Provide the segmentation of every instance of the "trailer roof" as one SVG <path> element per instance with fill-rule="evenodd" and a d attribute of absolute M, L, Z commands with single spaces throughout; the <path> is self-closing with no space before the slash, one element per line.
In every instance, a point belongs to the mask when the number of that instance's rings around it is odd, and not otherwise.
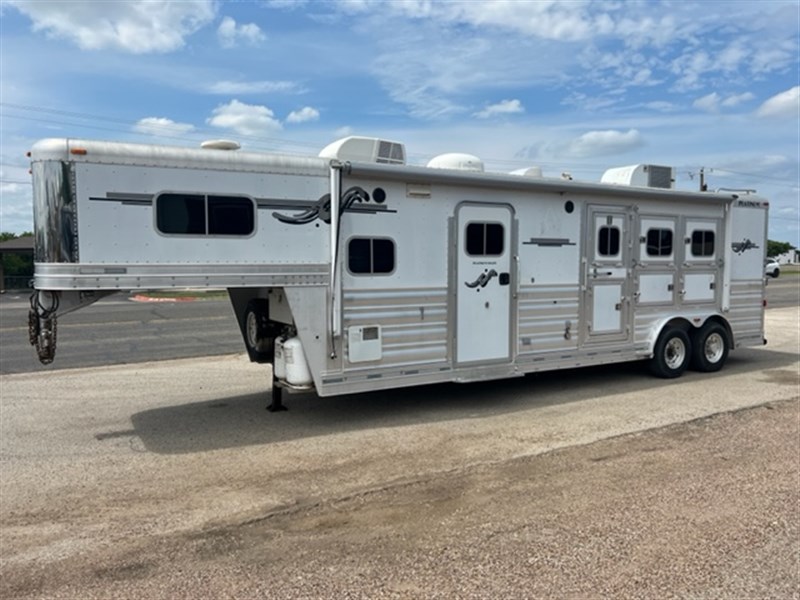
<path fill-rule="evenodd" d="M 464 171 L 423 167 L 399 166 L 367 163 L 346 162 L 342 167 L 344 172 L 359 177 L 370 177 L 419 184 L 428 184 L 463 185 L 495 189 L 515 189 L 523 191 L 534 191 L 564 194 L 589 194 L 595 196 L 607 196 L 643 199 L 680 200 L 729 203 L 744 196 L 756 200 L 760 197 L 744 192 L 704 192 L 632 186 L 616 184 L 585 182 L 553 178 L 530 177 L 501 173 Z"/>

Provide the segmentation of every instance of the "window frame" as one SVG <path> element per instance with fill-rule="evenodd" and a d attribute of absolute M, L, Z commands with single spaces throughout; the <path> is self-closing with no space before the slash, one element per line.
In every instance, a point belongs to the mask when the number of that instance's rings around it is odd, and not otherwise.
<path fill-rule="evenodd" d="M 649 227 L 645 235 L 645 255 L 650 259 L 668 259 L 674 256 L 675 249 L 675 233 L 672 228 L 664 227 Z M 663 236 L 665 233 L 669 233 L 669 252 L 665 254 L 662 250 L 666 245 L 662 246 Z M 651 244 L 650 237 L 651 233 L 658 233 L 658 243 L 654 245 Z M 651 253 L 651 248 L 656 248 L 659 253 Z"/>
<path fill-rule="evenodd" d="M 689 249 L 692 259 L 696 259 L 713 260 L 716 255 L 716 236 L 716 230 L 712 228 L 707 229 L 693 229 L 689 237 Z M 703 238 L 701 243 L 704 247 L 708 242 L 706 241 L 706 237 L 709 233 L 711 237 L 711 248 L 712 252 L 708 254 L 701 254 L 695 253 L 695 234 L 698 233 L 703 234 Z"/>
<path fill-rule="evenodd" d="M 464 245 L 463 250 L 466 256 L 482 258 L 497 258 L 503 256 L 506 252 L 506 229 L 503 222 L 497 221 L 468 221 L 464 227 Z M 502 234 L 501 241 L 501 251 L 498 253 L 487 253 L 488 239 L 488 228 L 490 225 L 499 227 Z M 483 253 L 473 253 L 469 251 L 470 243 L 469 229 L 474 225 L 482 226 L 483 232 L 483 238 L 482 243 Z"/>
<path fill-rule="evenodd" d="M 354 235 L 347 238 L 346 251 L 346 266 L 348 274 L 354 277 L 383 277 L 393 275 L 397 270 L 397 244 L 394 238 L 386 236 L 374 236 Z M 370 242 L 370 271 L 353 271 L 351 268 L 351 243 L 354 241 L 361 241 L 366 240 Z M 392 251 L 392 269 L 389 271 L 374 272 L 374 266 L 375 262 L 374 258 L 375 254 L 374 245 L 374 241 L 385 241 L 391 243 Z"/>
<path fill-rule="evenodd" d="M 153 210 L 154 230 L 160 235 L 165 237 L 196 238 L 243 239 L 255 236 L 258 230 L 258 208 L 256 200 L 247 194 L 231 194 L 212 192 L 184 192 L 171 190 L 159 192 L 155 197 L 153 203 Z M 203 198 L 204 233 L 192 233 L 170 232 L 161 229 L 159 219 L 159 204 L 163 197 L 176 196 Z M 211 225 L 210 221 L 209 198 L 244 200 L 248 201 L 252 211 L 252 227 L 250 232 L 246 234 L 242 233 L 210 233 Z"/>
<path fill-rule="evenodd" d="M 596 233 L 597 237 L 595 249 L 595 252 L 598 259 L 603 260 L 622 259 L 622 232 L 620 226 L 605 224 L 599 227 Z M 606 231 L 615 231 L 617 235 L 616 244 L 616 253 L 605 253 L 601 252 L 601 241 L 604 229 Z"/>

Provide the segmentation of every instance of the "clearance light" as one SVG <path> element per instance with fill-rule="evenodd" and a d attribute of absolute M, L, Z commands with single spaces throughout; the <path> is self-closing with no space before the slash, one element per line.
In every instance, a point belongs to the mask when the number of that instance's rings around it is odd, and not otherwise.
<path fill-rule="evenodd" d="M 74 155 L 85 155 L 87 154 L 87 150 L 83 148 L 70 148 L 70 153 Z"/>

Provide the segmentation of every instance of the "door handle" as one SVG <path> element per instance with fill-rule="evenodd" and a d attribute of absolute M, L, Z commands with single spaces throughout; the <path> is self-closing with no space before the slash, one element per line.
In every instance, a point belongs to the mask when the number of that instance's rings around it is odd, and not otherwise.
<path fill-rule="evenodd" d="M 502 273 L 500 273 L 499 278 L 499 285 L 504 286 L 506 286 L 510 284 L 510 273 L 506 272 Z"/>

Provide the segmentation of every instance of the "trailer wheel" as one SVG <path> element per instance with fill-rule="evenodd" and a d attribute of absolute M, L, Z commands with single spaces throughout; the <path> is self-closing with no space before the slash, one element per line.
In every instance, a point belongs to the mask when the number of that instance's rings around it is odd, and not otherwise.
<path fill-rule="evenodd" d="M 727 333 L 724 327 L 718 323 L 712 321 L 705 324 L 694 336 L 691 366 L 696 370 L 702 372 L 715 372 L 722 368 L 727 358 L 729 350 L 729 345 Z"/>
<path fill-rule="evenodd" d="M 268 362 L 271 357 L 273 340 L 269 336 L 269 323 L 265 300 L 252 299 L 248 304 L 244 313 L 243 326 L 244 339 L 247 350 L 253 360 L 260 362 Z"/>
<path fill-rule="evenodd" d="M 654 355 L 650 362 L 650 369 L 653 374 L 662 378 L 677 378 L 685 371 L 689 364 L 691 355 L 691 345 L 689 337 L 683 330 L 676 327 L 667 326 L 661 334 L 655 346 Z"/>

